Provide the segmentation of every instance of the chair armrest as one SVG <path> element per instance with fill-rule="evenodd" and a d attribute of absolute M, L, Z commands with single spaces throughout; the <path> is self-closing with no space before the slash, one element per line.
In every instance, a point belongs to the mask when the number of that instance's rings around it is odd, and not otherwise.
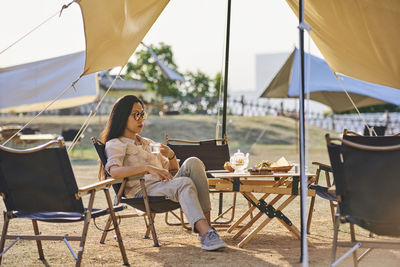
<path fill-rule="evenodd" d="M 83 196 L 87 194 L 89 194 L 90 191 L 94 190 L 96 191 L 101 190 L 106 188 L 110 185 L 114 183 L 115 179 L 111 178 L 107 178 L 109 179 L 104 180 L 88 185 L 78 188 L 78 193 L 77 191 L 76 198 L 78 199 Z"/>
<path fill-rule="evenodd" d="M 85 186 L 78 188 L 78 192 L 76 194 L 76 198 L 78 199 L 85 195 L 89 194 L 91 190 L 99 191 L 97 190 L 102 190 L 109 187 L 111 185 L 117 183 L 122 183 L 122 181 L 127 178 L 117 178 L 109 177 L 106 179 L 98 182 Z M 147 172 L 143 172 L 131 177 L 129 177 L 129 180 L 138 180 L 142 178 Z"/>
<path fill-rule="evenodd" d="M 313 165 L 317 165 L 320 169 L 328 171 L 332 172 L 331 167 L 332 166 L 318 162 L 312 162 Z"/>

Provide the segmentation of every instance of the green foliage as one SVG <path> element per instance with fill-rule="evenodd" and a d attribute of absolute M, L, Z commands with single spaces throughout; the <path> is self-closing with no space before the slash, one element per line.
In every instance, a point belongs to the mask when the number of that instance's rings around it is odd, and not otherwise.
<path fill-rule="evenodd" d="M 128 62 L 125 73 L 123 76 L 124 79 L 138 79 L 145 82 L 148 89 L 155 91 L 157 95 L 161 97 L 170 96 L 177 98 L 181 97 L 181 92 L 179 90 L 179 81 L 174 81 L 165 77 L 153 56 L 152 57 L 151 53 L 145 48 L 135 53 L 135 62 Z M 163 43 L 159 43 L 158 46 L 152 45 L 149 46 L 164 63 L 170 68 L 178 72 L 177 70 L 177 66 L 174 61 L 171 46 L 167 45 Z"/>
<path fill-rule="evenodd" d="M 184 87 L 185 91 L 185 96 L 191 98 L 198 100 L 198 101 L 205 97 L 209 96 L 210 92 L 211 79 L 204 73 L 198 70 L 196 73 L 192 72 L 187 72 L 185 75 L 186 82 Z"/>
<path fill-rule="evenodd" d="M 213 98 L 217 99 L 219 98 L 219 94 L 220 88 L 221 88 L 221 94 L 223 94 L 223 88 L 220 87 L 222 86 L 223 79 L 222 78 L 222 74 L 219 72 L 218 72 L 213 80 L 213 88 L 214 86 L 213 95 L 212 93 Z"/>

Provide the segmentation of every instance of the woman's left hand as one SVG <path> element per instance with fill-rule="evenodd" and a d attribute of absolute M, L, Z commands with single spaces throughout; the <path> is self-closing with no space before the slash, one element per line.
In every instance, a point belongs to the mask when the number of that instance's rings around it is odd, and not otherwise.
<path fill-rule="evenodd" d="M 174 156 L 174 153 L 172 149 L 167 146 L 163 144 L 159 144 L 161 145 L 160 148 L 160 153 L 164 156 L 168 158 L 170 158 Z"/>

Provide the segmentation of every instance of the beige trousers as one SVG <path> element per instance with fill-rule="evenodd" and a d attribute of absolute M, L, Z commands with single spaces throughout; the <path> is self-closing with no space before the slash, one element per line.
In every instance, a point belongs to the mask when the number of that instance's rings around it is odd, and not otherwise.
<path fill-rule="evenodd" d="M 148 196 L 164 196 L 174 201 L 179 202 L 184 213 L 193 230 L 196 222 L 201 219 L 205 219 L 204 213 L 211 210 L 211 205 L 208 187 L 207 176 L 206 177 L 205 167 L 202 161 L 195 157 L 190 157 L 182 165 L 180 169 L 176 174 L 173 179 L 168 182 L 164 182 L 158 181 L 152 184 L 146 186 Z M 142 196 L 141 191 L 135 195 L 137 197 Z"/>

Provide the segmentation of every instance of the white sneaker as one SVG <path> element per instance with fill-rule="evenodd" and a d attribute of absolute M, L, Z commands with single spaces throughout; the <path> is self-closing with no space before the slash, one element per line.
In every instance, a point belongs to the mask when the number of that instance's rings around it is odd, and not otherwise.
<path fill-rule="evenodd" d="M 214 229 L 210 229 L 206 234 L 205 236 L 201 238 L 201 248 L 204 250 L 211 251 L 216 250 L 227 247 L 226 243 L 220 239 L 219 235 L 218 234 Z"/>

